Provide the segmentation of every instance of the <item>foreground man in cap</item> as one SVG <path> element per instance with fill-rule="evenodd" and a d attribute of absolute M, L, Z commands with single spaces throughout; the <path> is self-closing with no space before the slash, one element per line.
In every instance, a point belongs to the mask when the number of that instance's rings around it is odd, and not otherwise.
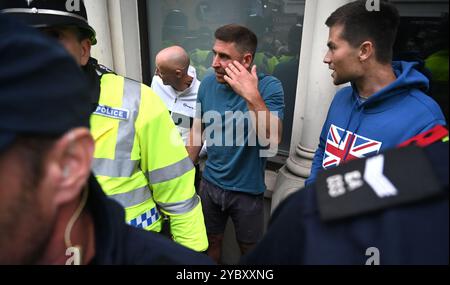
<path fill-rule="evenodd" d="M 211 263 L 206 256 L 183 247 L 161 236 L 124 224 L 124 210 L 115 202 L 107 198 L 90 172 L 94 143 L 88 128 L 91 103 L 86 81 L 82 73 L 70 56 L 52 40 L 44 37 L 0 14 L 0 105 L 3 109 L 0 113 L 0 264 L 206 264 Z"/>
<path fill-rule="evenodd" d="M 162 214 L 168 217 L 172 238 L 177 242 L 196 251 L 205 251 L 208 246 L 201 204 L 194 187 L 195 169 L 187 154 L 185 147 L 163 102 L 149 87 L 129 79 L 117 75 L 99 65 L 90 56 L 91 44 L 96 44 L 95 31 L 88 25 L 86 11 L 82 0 L 78 11 L 67 11 L 66 1 L 54 0 L 17 1 L 3 0 L 0 4 L 0 12 L 13 16 L 57 39 L 75 59 L 88 76 L 93 94 L 91 100 L 94 105 L 91 120 L 91 131 L 95 141 L 93 169 L 97 179 L 107 195 L 121 204 L 126 209 L 126 221 L 131 225 L 153 231 L 160 232 L 162 228 Z"/>

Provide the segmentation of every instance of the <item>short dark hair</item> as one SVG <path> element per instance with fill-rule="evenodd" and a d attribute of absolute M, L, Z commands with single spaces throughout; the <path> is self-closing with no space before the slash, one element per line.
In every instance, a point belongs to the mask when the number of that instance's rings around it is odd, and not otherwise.
<path fill-rule="evenodd" d="M 400 20 L 399 12 L 394 5 L 380 0 L 380 7 L 379 11 L 369 11 L 366 7 L 366 1 L 359 0 L 342 6 L 332 13 L 328 18 L 325 23 L 328 27 L 339 25 L 343 25 L 342 38 L 349 42 L 352 47 L 357 47 L 367 40 L 371 40 L 375 47 L 375 55 L 377 60 L 382 63 L 388 63 L 392 60 L 393 52 L 393 48 Z"/>
<path fill-rule="evenodd" d="M 254 32 L 247 28 L 243 26 L 235 24 L 229 24 L 218 28 L 215 32 L 215 38 L 224 42 L 231 43 L 235 43 L 237 49 L 241 52 L 250 52 L 254 57 L 257 47 L 257 37 Z"/>

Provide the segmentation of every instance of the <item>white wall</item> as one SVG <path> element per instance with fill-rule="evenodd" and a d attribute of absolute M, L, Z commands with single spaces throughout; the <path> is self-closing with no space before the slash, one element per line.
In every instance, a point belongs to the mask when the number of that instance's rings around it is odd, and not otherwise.
<path fill-rule="evenodd" d="M 142 80 L 141 52 L 140 47 L 137 1 L 121 0 L 85 0 L 85 4 L 87 11 L 90 24 L 96 30 L 98 43 L 92 49 L 92 56 L 98 59 L 101 64 L 111 68 L 118 74 L 140 81 Z"/>

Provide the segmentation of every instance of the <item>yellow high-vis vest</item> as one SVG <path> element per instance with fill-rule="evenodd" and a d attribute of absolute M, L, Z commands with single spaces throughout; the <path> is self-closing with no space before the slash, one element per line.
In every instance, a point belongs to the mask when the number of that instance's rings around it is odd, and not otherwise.
<path fill-rule="evenodd" d="M 93 172 L 106 194 L 125 208 L 127 224 L 157 232 L 161 231 L 162 223 L 161 212 L 169 217 L 171 233 L 175 242 L 197 251 L 206 251 L 208 244 L 200 198 L 196 195 L 194 185 L 195 169 L 188 155 L 182 140 L 172 120 L 166 107 L 159 97 L 147 86 L 132 80 L 113 74 L 104 74 L 101 78 L 101 90 L 98 106 L 91 116 L 91 131 L 95 141 Z"/>

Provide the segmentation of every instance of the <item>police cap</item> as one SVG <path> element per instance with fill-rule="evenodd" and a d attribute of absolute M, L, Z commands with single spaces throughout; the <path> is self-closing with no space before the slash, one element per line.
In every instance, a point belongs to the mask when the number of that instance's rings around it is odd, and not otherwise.
<path fill-rule="evenodd" d="M 0 151 L 5 150 L 19 134 L 38 135 L 61 135 L 72 128 L 84 126 L 88 127 L 91 108 L 90 95 L 86 79 L 80 68 L 66 50 L 52 39 L 44 36 L 34 29 L 25 26 L 8 16 L 0 14 Z"/>
<path fill-rule="evenodd" d="M 10 14 L 22 20 L 25 24 L 30 25 L 36 28 L 55 27 L 74 26 L 80 29 L 91 41 L 94 46 L 96 43 L 96 35 L 95 31 L 88 23 L 86 10 L 83 0 L 0 0 L 0 13 Z"/>

